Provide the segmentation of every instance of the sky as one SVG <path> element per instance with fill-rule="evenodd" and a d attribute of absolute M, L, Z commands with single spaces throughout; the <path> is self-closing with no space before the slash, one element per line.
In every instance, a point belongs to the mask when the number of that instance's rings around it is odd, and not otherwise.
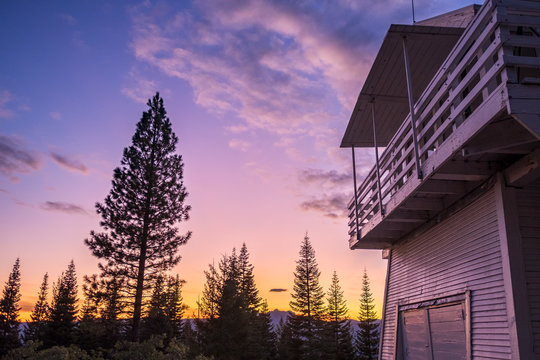
<path fill-rule="evenodd" d="M 337 272 L 352 317 L 357 317 L 363 270 L 368 272 L 379 316 L 382 310 L 386 264 L 378 250 L 349 250 L 345 210 L 353 192 L 350 149 L 338 148 L 355 101 L 388 27 L 393 23 L 411 24 L 411 1 L 391 0 L 327 0 L 313 1 L 253 0 L 137 1 L 18 1 L 0 2 L 0 212 L 0 282 L 5 283 L 17 256 L 21 260 L 23 318 L 31 311 L 44 273 L 48 273 L 53 283 L 73 259 L 82 285 L 82 276 L 98 273 L 97 262 L 83 242 L 92 230 L 100 231 L 95 202 L 102 202 L 109 191 L 114 168 L 120 165 L 123 148 L 128 147 L 147 100 L 159 90 L 179 141 L 177 151 L 184 159 L 184 182 L 189 194 L 185 202 L 192 206 L 189 220 L 180 224 L 181 232 L 192 231 L 192 238 L 179 251 L 183 260 L 172 270 L 186 281 L 182 292 L 190 315 L 196 311 L 195 303 L 202 290 L 207 266 L 245 243 L 251 255 L 257 286 L 271 309 L 289 310 L 295 265 L 303 237 L 307 233 L 316 252 L 323 288 L 328 289 L 333 271 Z M 414 5 L 417 21 L 471 4 L 465 1 L 417 0 Z M 357 173 L 361 180 L 374 164 L 373 148 L 357 150 Z"/>

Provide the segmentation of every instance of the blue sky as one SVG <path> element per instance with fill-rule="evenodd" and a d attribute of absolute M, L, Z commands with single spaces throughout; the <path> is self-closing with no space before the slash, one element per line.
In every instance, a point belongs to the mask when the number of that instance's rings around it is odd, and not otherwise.
<path fill-rule="evenodd" d="M 194 232 L 192 239 L 180 251 L 184 258 L 175 270 L 188 281 L 184 289 L 187 302 L 191 304 L 202 289 L 205 266 L 245 242 L 252 255 L 257 281 L 271 308 L 287 309 L 289 292 L 269 292 L 273 288 L 291 289 L 295 261 L 304 232 L 309 232 L 323 273 L 321 281 L 327 287 L 333 270 L 337 270 L 354 314 L 360 290 L 361 270 L 365 267 L 372 278 L 375 295 L 380 307 L 386 266 L 378 251 L 350 251 L 347 247 L 347 229 L 344 211 L 352 192 L 350 151 L 338 147 L 359 90 L 390 23 L 411 23 L 411 4 L 407 1 L 271 1 L 198 1 L 17 1 L 0 3 L 0 68 L 0 191 L 0 273 L 6 277 L 15 258 L 21 256 L 25 310 L 31 305 L 43 273 L 47 271 L 54 280 L 73 257 L 80 275 L 97 272 L 96 262 L 82 241 L 99 224 L 93 204 L 103 200 L 110 188 L 112 170 L 119 164 L 123 148 L 128 145 L 148 98 L 159 90 L 180 141 L 178 149 L 185 161 L 185 180 L 192 209 L 191 220 L 181 226 Z M 417 19 L 422 19 L 470 4 L 462 1 L 416 1 Z M 358 151 L 359 175 L 365 174 L 372 165 L 372 150 Z"/>

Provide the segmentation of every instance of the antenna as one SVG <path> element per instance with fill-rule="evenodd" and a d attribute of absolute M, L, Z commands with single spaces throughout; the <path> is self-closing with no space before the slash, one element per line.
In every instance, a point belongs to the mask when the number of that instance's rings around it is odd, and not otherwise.
<path fill-rule="evenodd" d="M 415 24 L 416 23 L 415 18 L 414 0 L 411 0 L 412 4 L 412 14 L 413 24 Z"/>

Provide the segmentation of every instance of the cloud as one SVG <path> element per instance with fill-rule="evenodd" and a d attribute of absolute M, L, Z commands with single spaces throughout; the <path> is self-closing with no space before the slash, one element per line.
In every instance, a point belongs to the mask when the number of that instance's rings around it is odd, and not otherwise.
<path fill-rule="evenodd" d="M 288 289 L 280 288 L 273 288 L 268 291 L 270 292 L 286 292 L 287 290 Z"/>
<path fill-rule="evenodd" d="M 50 118 L 51 118 L 55 120 L 60 120 L 62 118 L 62 114 L 60 112 L 56 111 L 53 111 L 49 113 Z"/>
<path fill-rule="evenodd" d="M 299 181 L 303 183 L 309 183 L 322 184 L 328 183 L 331 185 L 342 185 L 351 183 L 352 179 L 352 174 L 346 173 L 339 173 L 335 170 L 326 171 L 319 169 L 304 169 L 299 175 Z"/>
<path fill-rule="evenodd" d="M 73 26 L 77 24 L 77 20 L 71 15 L 66 13 L 60 13 L 56 15 L 59 18 L 67 24 L 71 26 Z"/>
<path fill-rule="evenodd" d="M 88 172 L 88 168 L 81 162 L 77 160 L 64 155 L 62 155 L 56 152 L 51 151 L 50 154 L 57 164 L 70 171 L 78 172 L 86 174 Z"/>
<path fill-rule="evenodd" d="M 15 174 L 24 174 L 38 169 L 41 163 L 39 158 L 36 152 L 26 149 L 22 140 L 15 136 L 0 135 L 0 174 L 8 177 L 13 181 L 17 181 L 18 179 Z"/>
<path fill-rule="evenodd" d="M 151 98 L 155 93 L 157 91 L 158 85 L 155 81 L 145 79 L 140 75 L 137 74 L 133 69 L 129 74 L 129 81 L 130 85 L 126 86 L 121 89 L 121 93 L 137 102 L 142 104 L 146 104 L 149 98 Z"/>
<path fill-rule="evenodd" d="M 14 115 L 13 111 L 7 108 L 7 104 L 12 101 L 13 97 L 11 93 L 9 91 L 5 90 L 0 90 L 0 118 L 8 118 L 13 116 Z"/>
<path fill-rule="evenodd" d="M 85 210 L 81 206 L 69 203 L 57 201 L 47 201 L 40 205 L 41 209 L 48 211 L 56 211 L 65 213 L 70 214 L 88 214 L 86 210 Z"/>
<path fill-rule="evenodd" d="M 236 139 L 231 139 L 229 142 L 229 146 L 234 149 L 238 149 L 244 152 L 245 152 L 250 148 L 252 144 L 249 142 L 244 140 Z"/>
<path fill-rule="evenodd" d="M 217 2 L 199 1 L 194 11 L 199 13 L 174 12 L 169 16 L 153 16 L 148 8 L 134 10 L 132 48 L 138 59 L 159 69 L 167 75 L 187 81 L 193 89 L 196 103 L 217 114 L 233 113 L 243 122 L 230 125 L 232 129 L 245 127 L 280 134 L 298 134 L 326 130 L 328 122 L 342 121 L 342 111 L 351 107 L 357 95 L 361 80 L 371 56 L 362 46 L 371 39 L 369 28 L 359 31 L 359 22 L 345 12 L 338 15 L 329 2 L 322 11 L 333 16 L 330 20 L 315 8 L 301 8 L 294 4 L 270 1 L 243 1 Z M 349 17 L 350 23 L 339 21 L 343 16 Z"/>
<path fill-rule="evenodd" d="M 340 193 L 333 194 L 324 195 L 318 198 L 315 198 L 302 202 L 300 206 L 302 210 L 307 211 L 312 210 L 322 212 L 326 217 L 334 218 L 347 217 L 347 211 L 346 211 L 348 203 L 351 198 L 351 195 Z"/>
<path fill-rule="evenodd" d="M 0 193 L 8 194 L 9 192 L 7 190 L 0 188 Z"/>

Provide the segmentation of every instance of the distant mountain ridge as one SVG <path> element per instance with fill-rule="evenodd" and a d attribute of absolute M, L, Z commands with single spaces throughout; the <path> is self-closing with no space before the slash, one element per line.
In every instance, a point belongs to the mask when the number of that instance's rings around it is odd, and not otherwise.
<path fill-rule="evenodd" d="M 281 311 L 276 309 L 272 311 L 270 311 L 270 315 L 272 323 L 274 330 L 276 330 L 281 320 L 286 321 L 287 316 L 293 312 L 289 311 Z M 355 333 L 359 330 L 358 325 L 359 321 L 354 319 L 349 319 L 349 321 L 354 332 Z M 380 326 L 381 320 L 379 319 L 375 321 L 380 328 Z"/>

